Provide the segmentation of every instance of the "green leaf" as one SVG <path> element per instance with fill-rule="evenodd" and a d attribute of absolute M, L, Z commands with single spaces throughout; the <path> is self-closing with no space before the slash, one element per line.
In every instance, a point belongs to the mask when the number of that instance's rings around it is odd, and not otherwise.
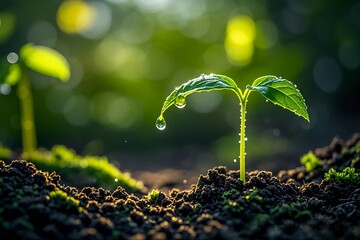
<path fill-rule="evenodd" d="M 177 107 L 182 108 L 186 103 L 186 96 L 196 92 L 201 92 L 217 90 L 222 90 L 226 89 L 235 91 L 237 94 L 237 86 L 235 82 L 230 78 L 226 76 L 214 74 L 206 75 L 203 74 L 199 77 L 188 81 L 175 89 L 166 99 L 164 103 L 161 112 L 161 116 L 171 105 L 175 104 Z"/>
<path fill-rule="evenodd" d="M 300 92 L 293 83 L 285 79 L 280 78 L 275 76 L 264 76 L 257 79 L 253 82 L 252 86 L 248 85 L 247 87 L 249 90 L 253 90 L 258 92 L 265 97 L 265 98 L 273 103 L 291 111 L 309 121 L 309 116 L 307 111 L 307 107 L 304 99 Z"/>
<path fill-rule="evenodd" d="M 19 65 L 17 64 L 12 64 L 9 66 L 8 73 L 4 79 L 4 83 L 8 84 L 12 86 L 16 84 L 17 84 L 20 79 L 21 75 L 21 69 Z"/>
<path fill-rule="evenodd" d="M 70 71 L 69 64 L 65 58 L 58 52 L 50 48 L 42 46 L 36 46 L 32 44 L 25 44 L 20 50 L 20 58 L 23 63 L 28 67 L 38 72 L 48 76 L 57 78 L 63 81 L 67 81 L 70 76 Z"/>

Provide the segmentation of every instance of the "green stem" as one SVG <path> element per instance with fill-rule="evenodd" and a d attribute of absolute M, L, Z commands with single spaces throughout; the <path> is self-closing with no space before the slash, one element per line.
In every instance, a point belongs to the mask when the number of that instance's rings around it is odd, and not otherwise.
<path fill-rule="evenodd" d="M 18 85 L 17 93 L 20 101 L 21 118 L 22 134 L 23 150 L 23 154 L 28 154 L 35 150 L 37 145 L 36 140 L 36 136 L 34 120 L 33 107 L 33 100 L 30 86 L 30 82 L 26 74 L 27 73 L 23 73 Z"/>
<path fill-rule="evenodd" d="M 245 182 L 245 131 L 246 125 L 245 127 L 246 115 L 246 102 L 242 100 L 240 103 L 241 118 L 240 131 L 240 156 L 239 154 L 240 162 L 240 179 L 244 184 Z"/>
<path fill-rule="evenodd" d="M 240 120 L 241 118 L 240 125 L 240 143 L 239 141 L 240 147 L 240 153 L 239 157 L 240 167 L 240 179 L 244 184 L 246 180 L 245 177 L 246 172 L 245 163 L 245 159 L 246 151 L 245 153 L 246 131 L 246 111 L 247 99 L 250 93 L 251 92 L 247 89 L 242 93 L 240 90 L 238 95 L 240 102 Z"/>

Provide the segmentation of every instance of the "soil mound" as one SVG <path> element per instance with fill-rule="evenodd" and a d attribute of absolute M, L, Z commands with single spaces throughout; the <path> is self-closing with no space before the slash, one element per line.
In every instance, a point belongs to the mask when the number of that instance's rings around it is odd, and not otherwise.
<path fill-rule="evenodd" d="M 360 179 L 357 174 L 360 155 L 360 134 L 355 134 L 347 143 L 337 138 L 327 147 L 316 149 L 314 153 L 320 162 L 310 173 L 304 167 L 280 172 L 276 175 L 265 171 L 255 171 L 247 173 L 245 185 L 239 182 L 239 171 L 230 171 L 221 166 L 209 170 L 207 174 L 199 177 L 197 183 L 187 190 L 172 189 L 169 193 L 153 190 L 147 195 L 136 193 L 130 194 L 120 187 L 113 191 L 100 188 L 86 187 L 81 190 L 61 184 L 59 174 L 39 171 L 33 164 L 22 160 L 16 160 L 7 165 L 0 160 L 0 239 L 172 239 L 355 239 L 360 239 Z M 332 168 L 336 171 L 340 171 L 347 167 L 352 167 L 356 170 L 350 178 L 324 179 L 324 175 Z"/>

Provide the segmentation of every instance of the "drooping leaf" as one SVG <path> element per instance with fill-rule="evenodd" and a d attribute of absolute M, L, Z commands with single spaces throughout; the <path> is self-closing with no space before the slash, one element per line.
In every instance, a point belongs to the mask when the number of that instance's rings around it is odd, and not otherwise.
<path fill-rule="evenodd" d="M 19 65 L 17 64 L 12 64 L 9 66 L 8 73 L 4 79 L 4 83 L 8 84 L 12 86 L 16 84 L 17 84 L 21 77 L 21 69 Z"/>
<path fill-rule="evenodd" d="M 69 64 L 65 58 L 58 52 L 50 48 L 42 46 L 36 46 L 32 44 L 25 44 L 20 50 L 20 58 L 23 63 L 28 67 L 36 71 L 45 75 L 57 78 L 63 81 L 67 81 L 70 76 L 70 69 Z"/>
<path fill-rule="evenodd" d="M 161 116 L 171 105 L 175 104 L 180 108 L 186 104 L 186 96 L 196 92 L 200 92 L 218 90 L 225 90 L 223 89 L 232 90 L 237 92 L 237 86 L 235 82 L 230 78 L 226 76 L 214 74 L 206 75 L 202 74 L 200 77 L 190 80 L 176 88 L 166 99 L 164 103 L 161 112 Z"/>
<path fill-rule="evenodd" d="M 282 107 L 291 111 L 309 121 L 309 116 L 307 111 L 307 107 L 304 99 L 300 92 L 294 84 L 287 80 L 274 76 L 264 76 L 255 80 L 252 85 L 248 85 L 247 88 L 258 92 L 271 102 Z"/>

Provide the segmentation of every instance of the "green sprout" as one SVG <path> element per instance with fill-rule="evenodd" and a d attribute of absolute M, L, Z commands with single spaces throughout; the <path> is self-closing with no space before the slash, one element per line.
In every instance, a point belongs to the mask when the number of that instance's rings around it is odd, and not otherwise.
<path fill-rule="evenodd" d="M 149 201 L 149 202 L 154 203 L 156 202 L 159 196 L 160 192 L 159 190 L 155 189 L 154 189 L 149 193 L 148 193 L 147 197 Z"/>
<path fill-rule="evenodd" d="M 238 87 L 234 80 L 224 75 L 213 74 L 207 75 L 203 74 L 199 77 L 188 81 L 175 89 L 166 99 L 161 110 L 160 115 L 156 121 L 156 127 L 160 130 L 164 130 L 166 127 L 166 122 L 163 114 L 170 106 L 174 105 L 179 108 L 185 107 L 186 103 L 186 97 L 191 94 L 198 92 L 207 92 L 217 90 L 231 90 L 236 94 L 240 102 L 240 145 L 240 153 L 239 157 L 240 161 L 240 180 L 245 184 L 245 141 L 248 141 L 245 134 L 246 124 L 246 109 L 249 95 L 253 91 L 259 92 L 266 100 L 291 111 L 309 121 L 309 117 L 304 99 L 297 87 L 291 82 L 283 78 L 269 75 L 258 78 L 251 85 L 247 85 L 246 89 L 243 91 Z"/>
<path fill-rule="evenodd" d="M 303 155 L 301 158 L 300 162 L 304 165 L 307 172 L 310 172 L 317 168 L 317 167 L 321 165 L 321 160 L 316 157 L 312 151 L 307 152 L 309 153 Z"/>
<path fill-rule="evenodd" d="M 35 129 L 33 105 L 33 100 L 30 83 L 28 75 L 28 69 L 30 69 L 45 75 L 56 78 L 64 82 L 68 80 L 70 76 L 69 64 L 65 58 L 58 52 L 50 48 L 42 46 L 37 46 L 29 43 L 24 45 L 19 51 L 19 55 L 13 52 L 8 54 L 7 60 L 0 63 L 2 66 L 2 72 L 0 72 L 0 93 L 6 94 L 10 92 L 11 86 L 17 85 L 17 95 L 20 101 L 21 119 L 22 135 L 23 153 L 28 154 L 37 149 L 36 133 Z"/>

